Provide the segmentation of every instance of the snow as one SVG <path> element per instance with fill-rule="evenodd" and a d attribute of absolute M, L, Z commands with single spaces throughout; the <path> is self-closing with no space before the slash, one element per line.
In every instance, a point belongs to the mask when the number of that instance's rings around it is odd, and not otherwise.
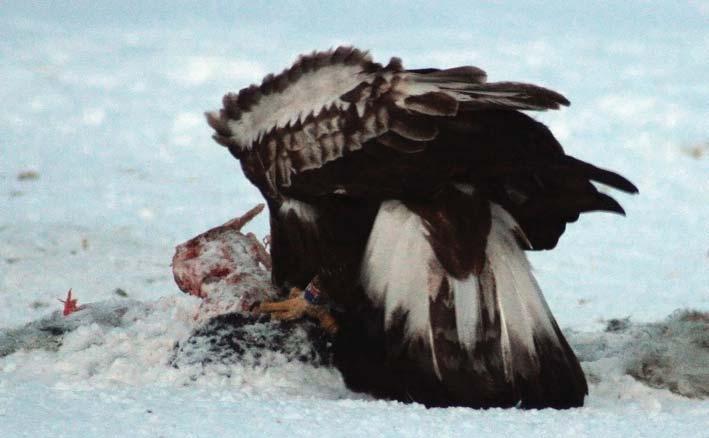
<path fill-rule="evenodd" d="M 540 3 L 398 2 L 360 2 L 348 7 L 332 3 L 142 2 L 131 0 L 122 2 L 0 2 L 0 294 L 0 333 L 31 335 L 27 326 L 51 317 L 70 287 L 81 304 L 94 303 L 92 312 L 67 331 L 60 346 L 37 339 L 0 360 L 0 435 L 5 436 L 116 436 L 228 436 L 314 435 L 357 436 L 703 436 L 709 425 L 709 402 L 650 387 L 627 374 L 633 362 L 653 349 L 701 365 L 707 344 L 664 340 L 655 330 L 676 308 L 709 311 L 709 89 L 707 2 L 630 1 L 615 5 L 554 1 Z M 640 187 L 640 196 L 617 195 L 628 217 L 594 214 L 569 227 L 556 250 L 530 256 L 546 298 L 592 379 L 586 407 L 569 411 L 437 409 L 373 400 L 347 391 L 335 370 L 282 362 L 265 368 L 234 365 L 229 378 L 217 369 L 195 377 L 195 370 L 169 367 L 173 346 L 192 332 L 199 301 L 178 291 L 169 266 L 175 245 L 247 211 L 261 200 L 227 152 L 212 141 L 202 113 L 219 107 L 221 96 L 289 66 L 298 53 L 331 47 L 341 42 L 369 48 L 379 62 L 398 55 L 408 67 L 479 65 L 494 80 L 525 80 L 560 90 L 573 102 L 569 109 L 537 115 L 553 129 L 570 154 L 622 173 Z M 619 334 L 603 332 L 609 319 L 629 317 L 634 326 Z M 261 237 L 268 231 L 263 215 L 247 227 Z M 699 383 L 709 379 L 699 366 Z"/>
<path fill-rule="evenodd" d="M 427 410 L 419 405 L 406 405 L 373 401 L 337 400 L 332 401 L 301 397 L 244 396 L 232 390 L 215 389 L 151 388 L 80 391 L 67 392 L 49 391 L 41 385 L 30 383 L 11 406 L 6 408 L 4 417 L 16 419 L 4 426 L 9 436 L 108 436 L 127 431 L 133 436 L 293 436 L 297 437 L 320 436 L 363 437 L 369 436 L 444 437 L 468 436 L 495 437 L 537 436 L 542 437 L 577 436 L 581 437 L 616 436 L 637 437 L 660 436 L 701 436 L 701 428 L 706 426 L 706 413 L 690 407 L 667 412 L 657 412 L 635 405 L 616 404 L 612 406 L 587 408 L 581 411 L 514 411 L 497 409 L 480 411 L 459 408 Z M 17 407 L 35 406 L 34 411 L 28 414 Z M 43 422 L 31 422 L 37 418 L 45 418 Z"/>

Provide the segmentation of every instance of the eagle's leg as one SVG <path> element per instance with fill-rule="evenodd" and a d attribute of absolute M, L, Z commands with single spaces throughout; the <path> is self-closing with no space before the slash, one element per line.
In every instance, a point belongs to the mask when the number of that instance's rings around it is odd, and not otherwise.
<path fill-rule="evenodd" d="M 324 330 L 332 334 L 336 333 L 338 329 L 337 323 L 325 304 L 321 303 L 321 293 L 317 286 L 317 277 L 315 277 L 304 291 L 296 287 L 292 288 L 288 298 L 282 301 L 266 302 L 261 303 L 259 310 L 265 313 L 270 313 L 272 317 L 281 320 L 293 320 L 302 318 L 307 316 L 316 319 Z"/>

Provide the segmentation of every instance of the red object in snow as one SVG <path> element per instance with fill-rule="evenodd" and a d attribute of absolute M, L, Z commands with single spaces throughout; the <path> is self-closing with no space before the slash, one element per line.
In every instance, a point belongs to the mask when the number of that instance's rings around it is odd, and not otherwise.
<path fill-rule="evenodd" d="M 65 300 L 58 299 L 64 304 L 63 313 L 64 316 L 67 316 L 76 311 L 81 309 L 78 305 L 78 299 L 72 299 L 72 289 L 69 289 Z"/>

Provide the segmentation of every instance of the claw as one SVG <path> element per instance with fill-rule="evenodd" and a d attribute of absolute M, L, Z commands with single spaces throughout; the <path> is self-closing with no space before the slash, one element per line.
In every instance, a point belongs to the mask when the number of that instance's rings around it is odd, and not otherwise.
<path fill-rule="evenodd" d="M 272 302 L 264 302 L 259 305 L 259 311 L 270 314 L 273 318 L 284 321 L 289 321 L 299 319 L 308 316 L 318 320 L 320 326 L 326 331 L 331 334 L 335 334 L 338 330 L 338 326 L 334 318 L 326 308 L 325 306 L 312 304 L 308 302 L 303 291 L 297 288 L 292 288 L 289 295 L 289 298 L 282 301 Z"/>
<path fill-rule="evenodd" d="M 324 306 L 318 305 L 310 305 L 308 315 L 318 320 L 320 327 L 328 333 L 332 335 L 336 334 L 339 328 L 335 319 L 329 311 Z"/>
<path fill-rule="evenodd" d="M 261 312 L 270 313 L 272 317 L 281 320 L 294 320 L 306 316 L 309 304 L 302 295 L 296 288 L 292 288 L 290 298 L 282 301 L 274 302 L 265 302 L 260 305 L 259 309 Z"/>

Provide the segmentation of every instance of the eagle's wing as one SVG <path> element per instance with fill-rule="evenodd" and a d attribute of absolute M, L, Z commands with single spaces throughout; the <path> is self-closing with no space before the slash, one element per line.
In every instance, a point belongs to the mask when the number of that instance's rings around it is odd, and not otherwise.
<path fill-rule="evenodd" d="M 499 108 L 529 110 L 554 109 L 569 103 L 561 94 L 535 85 L 511 82 L 486 83 L 486 73 L 475 67 L 460 67 L 444 70 L 404 70 L 399 59 L 394 57 L 386 67 L 373 62 L 368 54 L 353 48 L 341 47 L 336 50 L 303 56 L 289 69 L 276 76 L 268 75 L 259 86 L 254 85 L 224 97 L 224 109 L 206 115 L 216 133 L 214 137 L 217 142 L 234 149 L 237 154 L 244 150 L 257 149 L 264 159 L 268 169 L 274 163 L 274 175 L 279 186 L 290 186 L 291 175 L 319 167 L 348 153 L 360 149 L 365 142 L 377 138 L 384 144 L 403 152 L 414 152 L 425 148 L 425 142 L 435 139 L 438 134 L 437 129 L 428 116 L 450 117 L 462 110 Z"/>
<path fill-rule="evenodd" d="M 487 83 L 485 73 L 476 67 L 461 67 L 445 70 L 404 70 L 399 60 L 394 57 L 386 67 L 373 62 L 368 55 L 356 49 L 341 47 L 334 51 L 303 56 L 289 69 L 276 76 L 268 75 L 260 86 L 255 85 L 224 97 L 224 109 L 207 114 L 208 122 L 216 131 L 215 140 L 231 149 L 235 155 L 242 156 L 245 151 L 254 151 L 259 157 L 273 184 L 282 189 L 290 187 L 294 178 L 305 172 L 319 169 L 360 149 L 368 142 L 403 153 L 416 153 L 424 150 L 440 134 L 435 119 L 439 117 L 454 117 L 462 110 L 493 108 L 542 110 L 568 104 L 567 100 L 556 92 L 532 85 L 508 82 Z"/>
<path fill-rule="evenodd" d="M 555 245 L 567 222 L 576 220 L 579 213 L 594 210 L 624 212 L 618 203 L 596 189 L 590 181 L 597 181 L 631 193 L 637 190 L 628 179 L 567 156 L 546 127 L 515 110 L 537 110 L 556 109 L 569 103 L 561 94 L 539 86 L 515 82 L 486 82 L 486 72 L 471 66 L 446 69 L 405 70 L 396 57 L 385 66 L 373 62 L 367 53 L 351 47 L 340 47 L 335 50 L 301 56 L 292 67 L 275 76 L 268 75 L 262 83 L 225 96 L 221 111 L 207 113 L 208 122 L 216 131 L 214 138 L 240 159 L 247 175 L 266 194 L 304 199 L 333 194 L 355 197 L 404 198 L 421 198 L 437 191 L 450 181 L 488 186 L 491 197 L 510 211 L 525 230 L 534 249 L 548 249 Z"/>

